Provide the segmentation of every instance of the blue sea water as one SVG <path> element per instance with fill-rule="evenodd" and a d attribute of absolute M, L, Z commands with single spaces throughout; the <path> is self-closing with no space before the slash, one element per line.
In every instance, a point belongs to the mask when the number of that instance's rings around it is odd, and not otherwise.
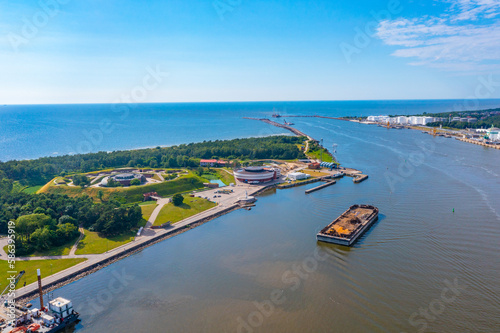
<path fill-rule="evenodd" d="M 477 100 L 473 101 L 453 100 L 396 100 L 392 101 L 329 101 L 307 102 L 246 102 L 224 103 L 180 103 L 123 105 L 101 104 L 66 105 L 16 105 L 0 107 L 0 162 L 15 159 L 30 159 L 46 156 L 55 156 L 69 154 L 119 150 L 172 145 L 210 140 L 279 134 L 289 134 L 288 131 L 255 121 L 242 119 L 246 117 L 270 117 L 274 109 L 286 118 L 286 115 L 362 116 L 385 114 L 416 114 L 471 109 L 480 109 L 500 107 L 500 100 Z"/>

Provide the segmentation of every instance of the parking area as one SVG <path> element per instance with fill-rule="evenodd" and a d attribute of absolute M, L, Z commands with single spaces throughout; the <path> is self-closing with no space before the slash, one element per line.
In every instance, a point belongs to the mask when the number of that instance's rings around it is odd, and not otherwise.
<path fill-rule="evenodd" d="M 232 205 L 237 202 L 239 197 L 244 197 L 247 192 L 249 196 L 261 189 L 268 184 L 264 185 L 255 185 L 239 184 L 234 186 L 229 186 L 213 189 L 208 189 L 205 191 L 196 193 L 195 196 L 198 197 L 205 198 L 211 201 L 218 203 L 218 205 L 222 207 L 226 207 Z M 220 193 L 222 192 L 231 192 L 229 193 Z"/>

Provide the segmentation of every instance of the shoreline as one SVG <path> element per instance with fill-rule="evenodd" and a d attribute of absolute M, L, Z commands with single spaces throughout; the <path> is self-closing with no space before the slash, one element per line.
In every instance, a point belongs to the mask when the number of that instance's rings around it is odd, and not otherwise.
<path fill-rule="evenodd" d="M 174 229 L 161 229 L 157 235 L 143 241 L 138 244 L 134 244 L 135 241 L 128 243 L 104 253 L 105 257 L 94 261 L 90 259 L 67 269 L 46 277 L 42 279 L 44 294 L 76 281 L 100 270 L 110 265 L 158 243 L 181 234 L 234 211 L 245 207 L 238 203 L 229 206 L 205 216 L 203 212 L 188 218 L 183 221 L 178 222 L 179 226 L 173 225 Z M 37 281 L 16 290 L 16 303 L 25 304 L 29 301 L 35 299 L 39 293 Z M 257 188 L 248 195 L 257 196 L 267 191 L 277 187 L 277 183 L 266 186 Z M 112 255 L 111 252 L 119 252 Z M 191 218 L 194 221 L 188 222 Z M 212 210 L 217 209 L 215 206 Z"/>
<path fill-rule="evenodd" d="M 237 201 L 231 205 L 224 208 L 217 206 L 208 211 L 202 212 L 177 223 L 177 228 L 175 224 L 171 229 L 162 229 L 155 235 L 150 238 L 131 242 L 111 250 L 103 254 L 98 255 L 94 258 L 89 258 L 85 261 L 69 268 L 46 277 L 42 281 L 45 293 L 62 287 L 100 270 L 120 260 L 139 252 L 148 247 L 185 232 L 233 211 L 245 207 L 241 204 Z M 25 303 L 37 297 L 38 293 L 38 286 L 36 281 L 26 286 L 16 290 L 16 302 Z M 304 136 L 311 140 L 316 141 L 310 136 L 292 127 L 278 123 L 265 119 L 268 124 L 288 130 L 297 136 Z M 278 182 L 264 186 L 256 187 L 249 191 L 248 195 L 257 196 L 271 189 L 280 188 Z M 204 216 L 206 212 L 210 212 L 208 216 Z M 264 119 L 249 118 L 263 121 Z M 303 185 L 302 183 L 294 186 Z"/>

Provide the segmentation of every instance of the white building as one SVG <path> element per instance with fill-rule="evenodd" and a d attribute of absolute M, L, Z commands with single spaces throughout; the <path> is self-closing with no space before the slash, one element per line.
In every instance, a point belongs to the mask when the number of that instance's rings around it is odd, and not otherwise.
<path fill-rule="evenodd" d="M 396 117 L 396 123 L 399 124 L 407 124 L 408 122 L 408 117 L 404 116 L 400 116 Z"/>
<path fill-rule="evenodd" d="M 382 122 L 386 123 L 388 121 L 390 117 L 386 116 L 371 116 L 367 117 L 368 122 L 369 121 L 376 122 Z"/>
<path fill-rule="evenodd" d="M 404 116 L 393 117 L 383 116 L 369 116 L 367 119 L 368 121 L 384 123 L 385 125 L 388 121 L 391 124 L 399 124 L 422 125 L 426 125 L 429 123 L 436 121 L 436 119 L 432 117 L 422 117 L 412 116 L 408 117 Z"/>
<path fill-rule="evenodd" d="M 309 174 L 307 174 L 299 172 L 292 172 L 288 174 L 288 178 L 293 181 L 307 179 L 311 177 Z"/>
<path fill-rule="evenodd" d="M 500 141 L 500 129 L 498 128 L 493 128 L 493 127 L 489 129 L 487 133 L 488 133 L 488 136 L 491 141 Z"/>

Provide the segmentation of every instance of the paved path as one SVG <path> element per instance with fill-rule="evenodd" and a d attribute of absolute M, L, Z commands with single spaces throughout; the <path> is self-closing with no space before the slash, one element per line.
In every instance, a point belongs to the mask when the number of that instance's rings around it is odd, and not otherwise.
<path fill-rule="evenodd" d="M 142 235 L 138 237 L 133 241 L 104 253 L 100 254 L 61 256 L 17 258 L 17 260 L 23 260 L 27 261 L 32 260 L 55 259 L 82 258 L 86 258 L 87 260 L 60 272 L 54 274 L 50 276 L 43 278 L 42 283 L 45 285 L 62 280 L 67 276 L 78 272 L 83 269 L 100 263 L 118 254 L 122 253 L 139 245 L 144 244 L 168 234 L 182 229 L 186 226 L 196 223 L 204 219 L 215 215 L 229 208 L 238 206 L 237 201 L 247 190 L 248 195 L 252 195 L 265 187 L 257 185 L 245 185 L 241 186 L 230 187 L 235 191 L 232 194 L 219 198 L 220 205 L 185 219 L 168 228 L 155 230 L 149 228 L 145 228 Z M 35 291 L 38 287 L 36 282 L 16 290 L 16 296 L 19 298 L 27 294 Z M 155 219 L 162 207 L 170 199 L 162 199 L 163 201 L 153 212 L 148 222 L 148 224 Z M 208 192 L 214 191 L 209 189 L 208 191 L 197 193 L 197 196 L 209 196 Z M 0 247 L 3 242 L 8 240 L 0 239 Z M 2 256 L 0 259 L 7 260 L 6 256 Z"/>
<path fill-rule="evenodd" d="M 0 260 L 6 260 L 7 258 L 7 254 L 4 249 L 4 247 L 8 245 L 8 237 L 2 237 L 0 240 Z"/>
<path fill-rule="evenodd" d="M 164 206 L 170 202 L 170 199 L 168 198 L 163 198 L 156 201 L 158 206 L 157 206 L 152 213 L 144 229 L 147 229 L 152 227 L 155 221 L 161 210 Z"/>
<path fill-rule="evenodd" d="M 84 236 L 84 231 L 83 227 L 79 226 L 80 235 L 79 237 L 73 246 L 72 247 L 69 253 L 69 256 L 75 255 L 75 253 L 77 249 L 79 243 L 83 238 L 85 235 Z"/>

